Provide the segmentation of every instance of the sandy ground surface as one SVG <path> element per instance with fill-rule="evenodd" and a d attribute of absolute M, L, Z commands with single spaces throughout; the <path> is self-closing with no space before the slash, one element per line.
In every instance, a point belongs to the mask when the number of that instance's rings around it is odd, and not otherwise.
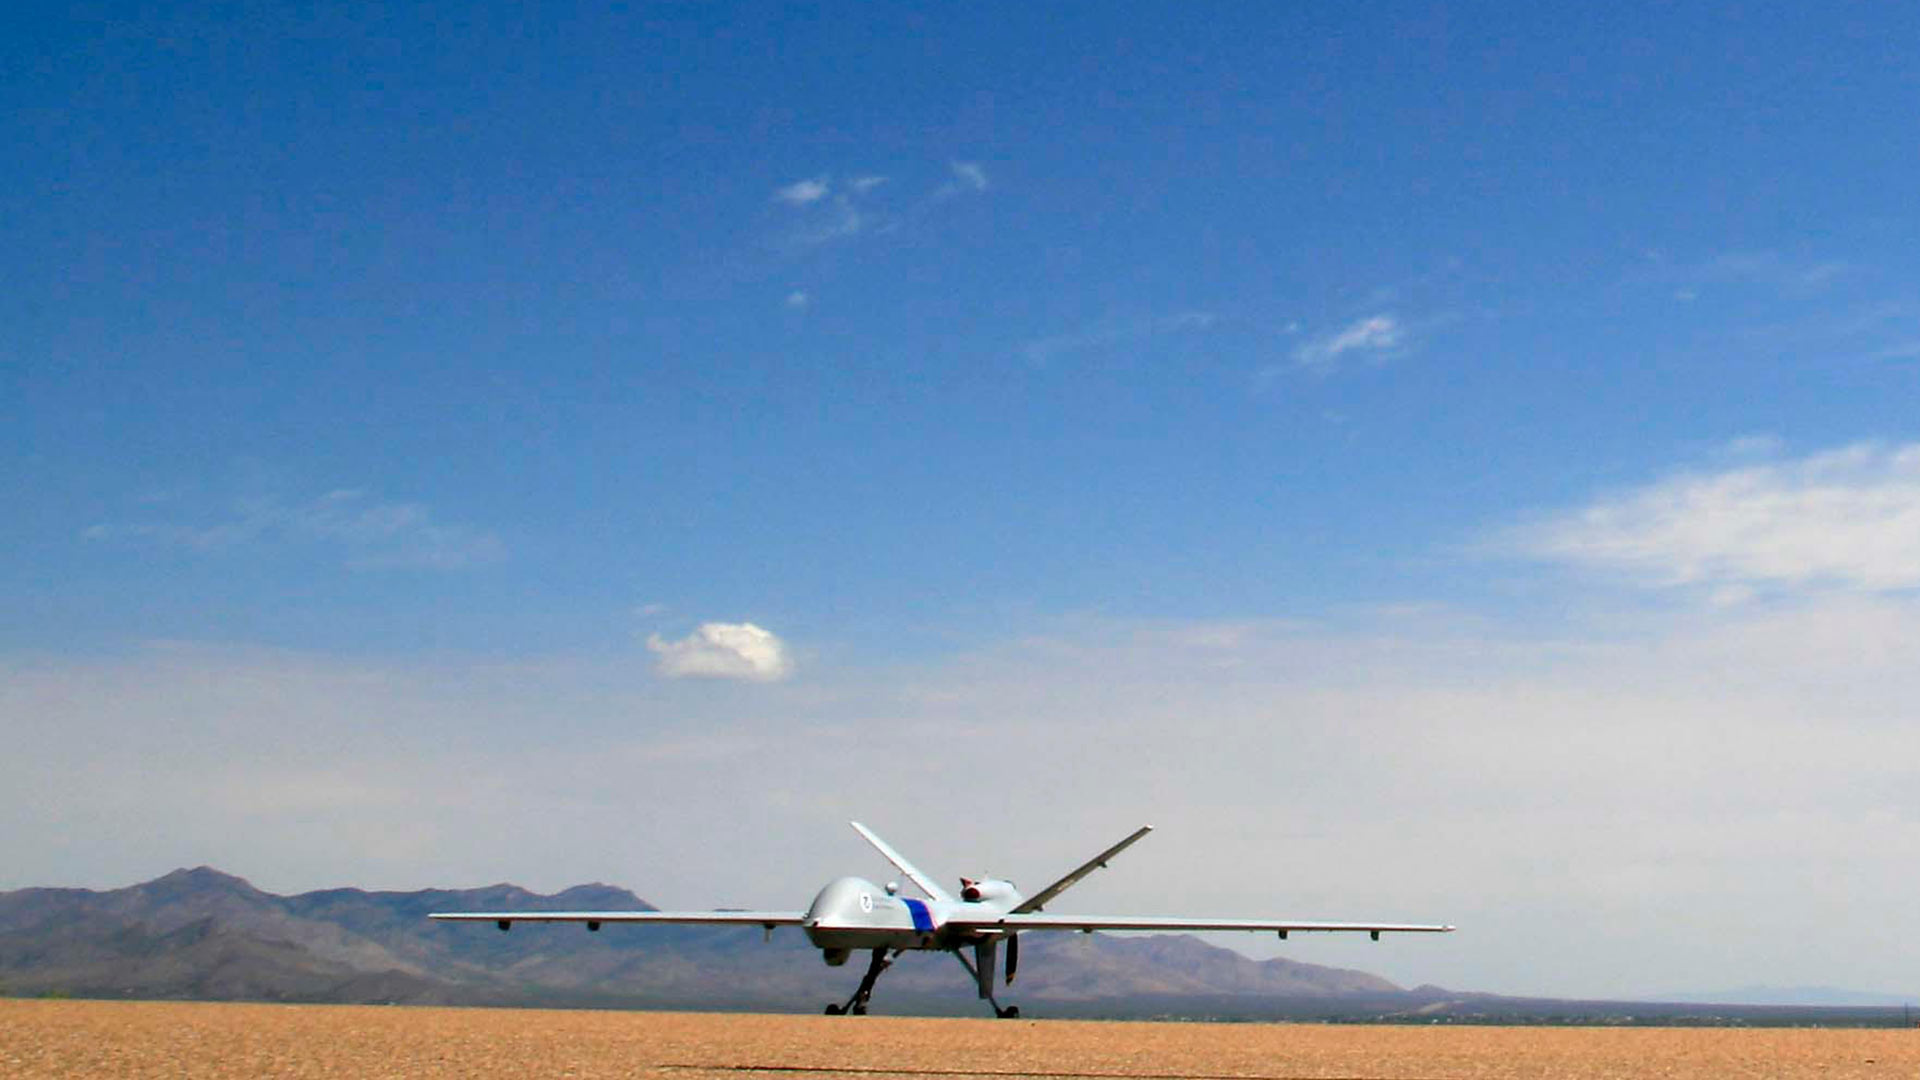
<path fill-rule="evenodd" d="M 663 1077 L 675 1080 L 809 1080 L 833 1077 L 1157 1077 L 1196 1080 L 1309 1078 L 1920 1077 L 1920 1030 L 1625 1029 L 1117 1023 L 514 1010 L 0 1000 L 0 1077 Z"/>

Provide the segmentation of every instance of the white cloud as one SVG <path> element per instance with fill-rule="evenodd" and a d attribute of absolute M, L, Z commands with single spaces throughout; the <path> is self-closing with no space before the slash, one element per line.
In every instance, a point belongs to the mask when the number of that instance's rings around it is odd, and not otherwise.
<path fill-rule="evenodd" d="M 357 567 L 414 567 L 458 569 L 497 561 L 505 556 L 505 546 L 496 535 L 474 527 L 437 521 L 427 507 L 417 503 L 375 501 L 362 489 L 338 489 L 300 503 L 288 503 L 276 496 L 241 498 L 221 520 L 195 523 L 168 522 L 100 523 L 83 530 L 82 538 L 93 541 L 133 540 L 209 553 L 265 543 L 316 543 L 342 548 L 348 553 L 348 564 Z"/>
<path fill-rule="evenodd" d="M 930 197 L 931 203 L 941 203 L 965 194 L 984 192 L 992 185 L 983 167 L 974 162 L 953 161 L 949 163 L 951 178 L 935 189 Z"/>
<path fill-rule="evenodd" d="M 1833 290 L 1858 274 L 1859 267 L 1842 261 L 1785 254 L 1775 250 L 1729 251 L 1692 261 L 1672 262 L 1657 253 L 1649 256 L 1650 267 L 1642 280 L 1666 290 L 1677 302 L 1691 302 L 1710 295 L 1723 298 L 1741 295 L 1766 296 L 1776 300 L 1806 300 Z"/>
<path fill-rule="evenodd" d="M 658 655 L 657 669 L 668 678 L 715 678 L 762 682 L 779 681 L 792 673 L 792 663 L 785 643 L 774 634 L 751 623 L 705 623 L 686 638 L 671 642 L 653 634 L 647 640 L 647 647 Z"/>
<path fill-rule="evenodd" d="M 1785 449 L 1785 442 L 1775 434 L 1757 433 L 1733 438 L 1721 446 L 1721 455 L 1731 460 L 1776 459 Z"/>
<path fill-rule="evenodd" d="M 1031 363 L 1044 364 L 1059 356 L 1092 349 L 1106 348 L 1180 332 L 1210 330 L 1218 321 L 1216 314 L 1204 311 L 1187 311 L 1168 316 L 1128 320 L 1110 319 L 1071 333 L 1052 335 L 1034 340 L 1023 346 L 1022 351 Z"/>
<path fill-rule="evenodd" d="M 885 218 L 864 209 L 856 192 L 842 192 L 803 207 L 794 223 L 785 232 L 785 242 L 798 249 L 809 249 L 872 231 L 878 226 L 884 227 Z"/>
<path fill-rule="evenodd" d="M 1292 354 L 1297 365 L 1324 373 L 1333 371 L 1343 355 L 1350 353 L 1384 354 L 1400 346 L 1405 336 L 1400 322 L 1392 314 L 1379 314 L 1363 318 L 1331 334 L 1321 336 L 1296 348 Z"/>
<path fill-rule="evenodd" d="M 1734 281 L 1786 289 L 1807 289 L 1822 286 L 1847 273 L 1849 269 L 1848 264 L 1833 260 L 1819 261 L 1789 258 L 1776 251 L 1724 252 L 1693 269 L 1692 275 L 1699 279 L 1712 282 Z"/>
<path fill-rule="evenodd" d="M 946 177 L 924 194 L 894 191 L 896 181 L 886 174 L 864 173 L 837 180 L 830 174 L 799 180 L 775 190 L 774 200 L 791 208 L 779 224 L 775 244 L 795 254 L 860 237 L 883 235 L 911 226 L 940 206 L 958 197 L 988 190 L 992 184 L 984 168 L 976 162 L 950 161 Z"/>
<path fill-rule="evenodd" d="M 799 181 L 776 190 L 775 200 L 796 209 L 797 216 L 784 231 L 784 241 L 798 248 L 811 248 L 886 227 L 886 215 L 876 216 L 868 196 L 887 181 L 888 177 L 876 175 L 861 176 L 835 188 L 830 176 L 824 175 Z M 803 299 L 798 305 L 789 297 L 790 306 L 803 306 L 805 294 L 794 293 Z"/>
<path fill-rule="evenodd" d="M 1679 474 L 1507 532 L 1501 544 L 1537 558 L 1623 572 L 1654 585 L 1833 587 L 1875 591 L 1920 589 L 1920 444 L 1893 446 L 1863 443 L 1794 460 Z"/>
<path fill-rule="evenodd" d="M 975 191 L 985 191 L 989 186 L 989 181 L 983 168 L 976 162 L 951 162 L 951 169 L 955 177 L 963 184 Z"/>
<path fill-rule="evenodd" d="M 830 178 L 824 175 L 816 178 L 804 179 L 778 189 L 775 193 L 774 199 L 789 205 L 802 206 L 816 202 L 824 198 L 830 193 Z"/>

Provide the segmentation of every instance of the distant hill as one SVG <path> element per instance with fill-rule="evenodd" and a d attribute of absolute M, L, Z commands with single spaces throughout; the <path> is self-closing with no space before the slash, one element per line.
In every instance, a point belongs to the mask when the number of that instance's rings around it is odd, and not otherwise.
<path fill-rule="evenodd" d="M 857 962 L 832 970 L 796 930 L 778 930 L 768 942 L 750 928 L 610 927 L 594 934 L 577 925 L 524 924 L 505 934 L 483 925 L 436 923 L 424 917 L 433 910 L 651 909 L 626 889 L 594 883 L 543 896 L 506 883 L 477 889 L 373 892 L 347 888 L 281 896 L 260 891 L 241 878 L 202 866 L 115 891 L 39 888 L 0 893 L 0 990 L 15 995 L 330 1002 L 736 1008 L 810 1011 L 850 993 L 860 974 Z M 1175 1013 L 1378 1015 L 1427 1002 L 1374 975 L 1278 959 L 1259 962 L 1188 936 L 1132 938 L 1037 933 L 1024 936 L 1021 976 L 1007 999 L 1056 1015 L 1149 1015 Z M 876 1011 L 979 1013 L 968 975 L 946 955 L 909 953 L 888 973 L 876 996 Z"/>
<path fill-rule="evenodd" d="M 1863 1006 L 1896 1007 L 1920 1003 L 1920 996 L 1816 986 L 1779 987 L 1763 985 L 1757 985 L 1717 991 L 1674 993 L 1648 999 L 1667 1002 L 1742 1004 L 1780 1006 L 1856 1007 Z"/>

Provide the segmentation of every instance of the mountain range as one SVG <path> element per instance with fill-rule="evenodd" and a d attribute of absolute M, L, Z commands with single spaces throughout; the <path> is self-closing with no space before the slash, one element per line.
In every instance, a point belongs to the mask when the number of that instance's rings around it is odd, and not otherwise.
<path fill-rule="evenodd" d="M 628 889 L 590 883 L 545 896 L 507 883 L 474 889 L 386 892 L 341 888 L 284 896 L 260 891 L 239 877 L 201 866 L 121 889 L 32 888 L 0 893 L 0 995 L 110 998 L 634 1008 L 673 1008 L 811 1012 L 851 994 L 862 965 L 828 968 L 800 933 L 721 927 L 608 927 L 595 934 L 576 924 L 523 924 L 504 934 L 485 924 L 434 922 L 425 915 L 438 910 L 648 910 L 652 907 Z M 1910 1025 L 1909 1010 L 1861 1002 L 1708 1004 L 1671 998 L 1664 1002 L 1577 1001 L 1512 997 L 1423 986 L 1405 990 L 1375 975 L 1279 959 L 1257 961 L 1186 935 L 1134 937 L 1033 933 L 1024 937 L 1020 979 L 1002 998 L 1019 1003 L 1027 1016 L 1319 1019 L 1417 1022 Z M 944 954 L 907 953 L 881 982 L 874 1003 L 879 1013 L 986 1015 L 966 972 Z"/>
<path fill-rule="evenodd" d="M 614 927 L 593 934 L 574 924 L 523 924 L 505 935 L 487 925 L 435 923 L 425 916 L 435 910 L 647 910 L 652 906 L 626 889 L 594 883 L 543 896 L 509 884 L 474 889 L 377 892 L 341 888 L 284 896 L 263 892 L 240 878 L 203 866 L 113 891 L 37 887 L 0 894 L 0 990 L 15 995 L 58 994 L 86 997 L 501 1005 L 736 1008 L 812 1011 L 851 992 L 859 967 L 828 968 L 800 933 L 784 930 L 769 936 L 740 928 Z M 1061 1015 L 1154 1015 L 1173 1011 L 1266 1008 L 1313 1014 L 1382 1014 L 1430 1004 L 1433 993 L 1412 994 L 1378 976 L 1280 959 L 1256 961 L 1189 936 L 1130 938 L 1033 933 L 1026 937 L 1021 976 L 1009 998 Z M 966 972 L 944 955 L 909 953 L 886 975 L 876 996 L 876 1011 L 981 1012 Z"/>

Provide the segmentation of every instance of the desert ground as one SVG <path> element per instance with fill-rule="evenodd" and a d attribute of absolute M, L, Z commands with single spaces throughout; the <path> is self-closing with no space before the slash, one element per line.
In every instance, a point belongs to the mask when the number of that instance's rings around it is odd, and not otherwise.
<path fill-rule="evenodd" d="M 0 1000 L 0 1077 L 661 1077 L 673 1080 L 917 1077 L 1174 1078 L 1193 1080 L 1316 1078 L 1907 1077 L 1920 1076 L 1920 1030 L 1421 1027 L 978 1020 L 386 1007 Z"/>

